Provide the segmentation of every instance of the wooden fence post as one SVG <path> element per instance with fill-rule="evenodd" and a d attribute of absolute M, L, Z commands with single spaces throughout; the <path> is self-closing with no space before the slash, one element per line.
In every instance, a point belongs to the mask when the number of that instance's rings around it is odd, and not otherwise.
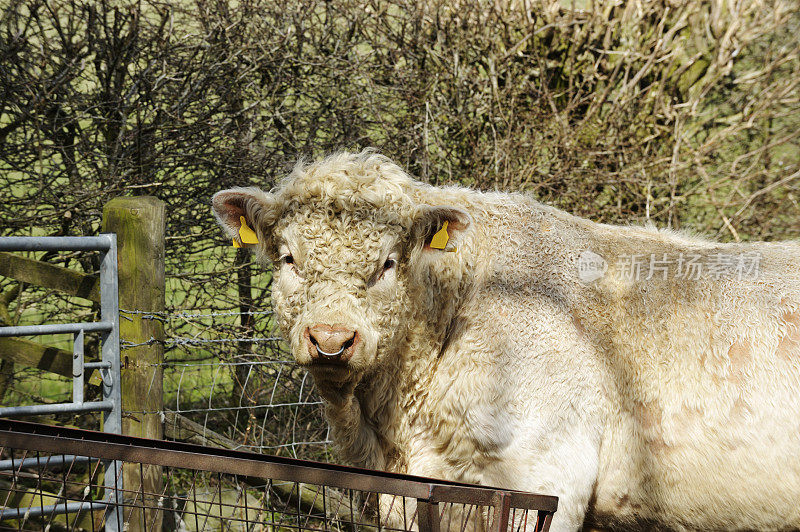
<path fill-rule="evenodd" d="M 115 232 L 118 238 L 119 304 L 121 310 L 134 312 L 121 312 L 120 327 L 120 338 L 126 342 L 145 345 L 123 349 L 121 353 L 122 375 L 121 379 L 123 411 L 122 434 L 163 440 L 163 428 L 161 413 L 163 409 L 162 392 L 164 341 L 163 322 L 147 314 L 165 311 L 164 235 L 165 217 L 165 204 L 155 197 L 117 197 L 108 202 L 103 209 L 103 232 Z M 163 493 L 163 484 L 160 466 L 127 464 L 123 467 L 123 482 L 126 500 L 137 501 L 136 505 L 147 509 L 136 511 L 124 510 L 128 532 L 161 529 L 163 513 L 155 510 L 160 502 L 157 494 Z"/>

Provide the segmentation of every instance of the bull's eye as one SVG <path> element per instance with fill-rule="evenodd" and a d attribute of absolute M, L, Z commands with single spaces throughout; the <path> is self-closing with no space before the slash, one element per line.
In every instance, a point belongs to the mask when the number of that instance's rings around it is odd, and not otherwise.
<path fill-rule="evenodd" d="M 281 266 L 286 265 L 288 265 L 293 271 L 297 271 L 293 256 L 289 253 L 285 253 L 287 254 L 282 255 L 279 260 L 280 260 Z"/>
<path fill-rule="evenodd" d="M 366 286 L 370 287 L 374 285 L 383 279 L 387 273 L 394 269 L 397 265 L 397 260 L 394 255 L 386 259 L 379 270 L 375 272 L 371 279 Z"/>

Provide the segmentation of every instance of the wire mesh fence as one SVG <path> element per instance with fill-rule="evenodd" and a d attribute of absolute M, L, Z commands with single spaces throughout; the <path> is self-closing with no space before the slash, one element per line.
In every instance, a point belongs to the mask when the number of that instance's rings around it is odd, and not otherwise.
<path fill-rule="evenodd" d="M 330 461 L 335 459 L 330 444 L 329 433 L 320 398 L 315 394 L 313 380 L 305 371 L 297 367 L 281 338 L 271 308 L 271 270 L 254 262 L 252 255 L 245 250 L 215 245 L 203 260 L 189 263 L 178 260 L 183 241 L 168 228 L 165 243 L 167 305 L 164 312 L 133 313 L 128 309 L 122 311 L 122 319 L 139 317 L 161 321 L 164 331 L 164 357 L 159 369 L 163 375 L 163 396 L 161 401 L 136 401 L 140 404 L 122 404 L 125 415 L 136 416 L 146 411 L 141 404 L 163 404 L 161 414 L 165 416 L 165 435 L 186 440 L 187 421 L 192 426 L 194 443 L 208 443 L 209 435 L 214 435 L 216 446 L 223 437 L 227 447 L 287 456 Z M 122 358 L 135 344 L 123 337 Z M 159 394 L 158 386 L 151 389 Z"/>
<path fill-rule="evenodd" d="M 154 384 L 160 370 L 163 375 L 163 409 L 155 412 L 142 409 L 146 401 L 123 404 L 123 414 L 132 416 L 167 412 L 172 425 L 165 428 L 168 435 L 176 434 L 176 415 L 189 420 L 203 428 L 197 434 L 201 439 L 217 433 L 234 442 L 234 448 L 296 457 L 330 459 L 328 428 L 322 412 L 322 403 L 314 393 L 313 381 L 307 373 L 295 365 L 274 328 L 272 311 L 250 311 L 244 314 L 262 319 L 260 334 L 239 324 L 242 314 L 237 311 L 218 311 L 202 309 L 188 312 L 180 310 L 157 313 L 141 313 L 143 318 L 163 321 L 165 332 L 163 363 L 151 366 L 153 385 L 147 393 L 158 393 L 162 389 Z M 122 338 L 122 351 L 140 345 L 128 342 Z M 137 311 L 122 310 L 123 319 Z"/>
<path fill-rule="evenodd" d="M 112 521 L 117 529 L 193 531 L 205 530 L 246 531 L 326 531 L 385 530 L 454 531 L 493 530 L 498 532 L 547 530 L 558 500 L 554 497 L 378 472 L 241 451 L 223 451 L 181 443 L 149 440 L 0 419 L 0 528 L 7 530 L 101 530 Z M 158 490 L 150 490 L 128 478 L 157 478 Z M 103 475 L 114 475 L 113 494 L 104 492 Z M 107 504 L 112 499 L 121 504 Z"/>
<path fill-rule="evenodd" d="M 166 238 L 166 311 L 156 312 L 121 309 L 120 318 L 123 323 L 138 318 L 163 323 L 165 337 L 134 340 L 121 336 L 122 363 L 147 371 L 145 394 L 123 397 L 124 416 L 129 419 L 152 413 L 161 417 L 167 437 L 186 437 L 187 425 L 191 425 L 191 441 L 218 444 L 223 437 L 228 447 L 289 456 L 327 460 L 334 459 L 320 399 L 315 395 L 313 380 L 293 363 L 278 334 L 269 302 L 270 271 L 254 264 L 249 256 L 220 247 L 212 248 L 203 262 L 187 264 L 176 260 L 176 241 Z M 58 364 L 61 358 L 68 360 L 73 348 L 71 335 L 50 335 L 26 339 L 45 345 L 56 355 L 43 358 L 47 367 L 30 367 L 28 363 L 0 356 L 0 406 L 23 406 L 68 402 L 72 393 L 72 364 Z M 54 290 L 0 277 L 0 292 L 16 296 L 11 324 L 39 324 L 71 320 L 91 322 L 99 317 L 99 304 Z M 50 256 L 30 252 L 22 256 L 83 270 L 88 275 L 97 275 L 97 258 L 92 252 L 66 253 Z M 103 426 L 100 414 L 69 415 L 61 413 L 28 419 L 100 430 Z M 157 364 L 136 359 L 136 348 L 161 343 L 165 357 Z M 91 402 L 101 396 L 101 375 L 95 371 L 86 376 L 85 399 Z M 99 359 L 99 334 L 86 333 L 86 360 Z"/>

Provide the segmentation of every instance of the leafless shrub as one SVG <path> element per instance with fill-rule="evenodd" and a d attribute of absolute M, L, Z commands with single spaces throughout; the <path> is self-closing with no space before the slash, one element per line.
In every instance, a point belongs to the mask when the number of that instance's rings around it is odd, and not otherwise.
<path fill-rule="evenodd" d="M 3 234 L 97 234 L 102 204 L 118 194 L 154 194 L 168 203 L 168 287 L 173 311 L 234 310 L 240 318 L 175 322 L 173 336 L 207 335 L 268 336 L 274 324 L 249 312 L 269 306 L 269 273 L 255 268 L 247 255 L 227 249 L 208 212 L 211 193 L 234 184 L 269 186 L 299 156 L 316 156 L 335 149 L 376 146 L 430 183 L 464 183 L 484 189 L 526 190 L 557 206 L 600 221 L 650 221 L 663 226 L 688 228 L 729 240 L 797 237 L 800 215 L 800 16 L 793 0 L 642 2 L 525 0 L 383 0 L 355 1 L 268 0 L 122 1 L 11 0 L 0 16 L 0 185 L 7 191 L 0 213 Z M 250 360 L 251 354 L 280 357 L 277 346 L 242 342 L 234 348 L 202 353 L 227 360 Z M 0 311 L 24 308 L 32 294 L 5 280 Z M 259 401 L 246 393 L 247 366 L 231 366 L 239 400 Z M 252 441 L 252 419 L 232 429 Z M 48 260 L 76 264 L 70 256 L 49 256 Z M 83 258 L 79 268 L 90 271 L 97 265 Z M 11 312 L 2 312 L 4 321 L 19 319 Z"/>

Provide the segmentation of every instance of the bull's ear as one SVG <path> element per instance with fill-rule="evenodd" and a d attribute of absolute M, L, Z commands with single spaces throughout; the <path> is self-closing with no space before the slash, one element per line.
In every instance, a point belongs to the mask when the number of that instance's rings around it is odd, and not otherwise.
<path fill-rule="evenodd" d="M 212 206 L 215 217 L 231 239 L 239 245 L 255 244 L 256 240 L 261 241 L 267 239 L 267 234 L 279 216 L 277 201 L 273 195 L 255 187 L 234 188 L 217 192 L 212 199 Z"/>
<path fill-rule="evenodd" d="M 422 246 L 423 253 L 432 252 L 430 253 L 453 252 L 457 250 L 472 222 L 471 216 L 464 210 L 449 206 L 431 206 L 423 205 L 418 208 L 412 230 L 413 237 L 416 243 Z"/>

